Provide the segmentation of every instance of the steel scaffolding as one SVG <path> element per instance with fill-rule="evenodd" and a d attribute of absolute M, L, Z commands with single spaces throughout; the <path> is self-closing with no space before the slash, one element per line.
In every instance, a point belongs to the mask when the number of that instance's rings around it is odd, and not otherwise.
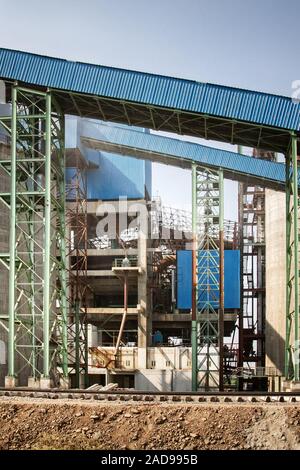
<path fill-rule="evenodd" d="M 192 209 L 193 231 L 193 295 L 192 318 L 192 387 L 194 391 L 201 389 L 208 390 L 212 388 L 223 389 L 223 347 L 224 325 L 224 199 L 224 184 L 222 171 L 216 172 L 199 167 L 195 163 L 192 168 Z M 219 240 L 215 238 L 216 230 L 219 234 Z"/>
<path fill-rule="evenodd" d="M 64 378 L 68 378 L 67 333 L 66 262 L 65 227 L 64 132 L 63 118 L 50 93 L 24 89 L 15 84 L 11 88 L 11 115 L 0 117 L 0 123 L 10 138 L 11 158 L 0 161 L 1 167 L 10 178 L 10 192 L 0 192 L 0 197 L 10 210 L 10 229 L 9 252 L 5 258 L 3 253 L 1 258 L 9 270 L 9 289 L 8 334 L 8 377 L 14 383 L 22 370 L 27 368 L 27 376 L 35 380 L 41 378 L 58 381 L 57 367 L 61 367 Z"/>
<path fill-rule="evenodd" d="M 9 253 L 1 253 L 0 260 L 9 271 L 9 300 L 8 315 L 1 318 L 8 332 L 8 383 L 16 385 L 23 374 L 34 382 L 45 379 L 44 385 L 68 386 L 71 375 L 75 375 L 75 385 L 79 386 L 79 375 L 87 375 L 87 350 L 86 297 L 87 243 L 86 184 L 85 172 L 78 154 L 73 162 L 73 174 L 66 188 L 65 175 L 66 161 L 64 147 L 64 118 L 50 92 L 43 92 L 26 89 L 14 84 L 11 88 L 11 115 L 0 117 L 0 125 L 6 133 L 10 148 L 10 155 L 2 156 L 0 162 L 1 171 L 10 179 L 10 191 L 0 193 L 1 201 L 8 207 L 10 214 L 10 228 Z M 72 193 L 73 203 L 66 208 L 66 199 Z"/>

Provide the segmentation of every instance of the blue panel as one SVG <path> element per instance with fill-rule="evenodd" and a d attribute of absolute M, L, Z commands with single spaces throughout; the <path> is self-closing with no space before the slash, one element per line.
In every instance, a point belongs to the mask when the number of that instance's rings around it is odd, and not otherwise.
<path fill-rule="evenodd" d="M 81 138 L 82 134 L 87 133 L 100 138 L 102 137 L 101 128 L 102 123 L 94 120 L 82 119 L 75 117 L 68 117 L 66 120 L 66 147 L 71 148 L 79 148 L 81 152 L 87 161 L 93 164 L 94 168 L 87 170 L 87 198 L 90 200 L 118 200 L 119 197 L 126 197 L 129 199 L 142 199 L 146 197 L 151 197 L 151 173 L 152 163 L 130 157 L 116 155 L 109 153 L 92 150 L 81 144 Z M 69 179 L 72 172 L 69 168 L 66 173 L 66 178 Z M 115 125 L 106 126 L 105 128 L 109 127 L 114 132 Z M 70 195 L 67 196 L 71 199 Z"/>
<path fill-rule="evenodd" d="M 169 77 L 71 61 L 1 48 L 0 53 L 0 77 L 46 87 L 138 103 L 150 106 L 156 106 L 213 116 L 296 131 L 300 130 L 300 104 L 293 102 L 291 98 L 252 91 Z"/>
<path fill-rule="evenodd" d="M 225 309 L 240 309 L 240 250 L 224 250 L 224 303 Z M 192 252 L 187 250 L 177 251 L 177 309 L 191 309 L 192 305 Z M 219 275 L 214 273 L 215 265 L 218 261 L 219 256 L 217 251 L 212 250 L 208 258 L 203 250 L 203 257 L 200 252 L 199 260 L 198 264 L 199 268 L 199 276 L 201 276 L 201 266 L 207 269 L 202 269 L 205 273 L 201 279 L 201 283 L 212 287 L 215 283 L 212 276 L 215 276 L 216 281 L 219 282 Z M 218 298 L 219 294 L 218 290 L 212 289 L 209 294 L 207 289 L 199 293 L 198 302 L 200 308 L 205 307 L 208 303 L 216 309 L 220 306 Z M 210 272 L 210 275 L 207 276 L 206 272 Z"/>
<path fill-rule="evenodd" d="M 240 309 L 240 250 L 224 250 L 224 269 L 225 273 L 224 278 L 224 299 L 225 309 Z"/>
<path fill-rule="evenodd" d="M 192 303 L 192 251 L 181 250 L 183 251 L 177 251 L 177 309 L 191 309 Z"/>
<path fill-rule="evenodd" d="M 87 196 L 89 200 L 116 200 L 120 197 L 126 196 L 129 199 L 137 199 L 145 197 L 145 162 L 128 157 L 124 157 L 110 154 L 91 151 L 88 155 L 89 160 L 93 159 L 93 161 L 98 163 L 99 168 L 88 171 L 87 182 Z M 92 153 L 94 154 L 92 159 Z"/>

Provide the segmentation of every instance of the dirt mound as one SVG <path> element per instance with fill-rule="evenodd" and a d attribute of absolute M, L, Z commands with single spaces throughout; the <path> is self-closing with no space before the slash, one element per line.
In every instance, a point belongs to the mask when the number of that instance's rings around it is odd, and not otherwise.
<path fill-rule="evenodd" d="M 60 400 L 43 400 L 12 398 L 2 398 L 0 402 L 0 424 L 1 428 L 0 449 L 147 449 L 184 449 L 188 450 L 207 449 L 300 449 L 300 407 L 296 405 L 265 405 L 193 404 L 188 405 L 172 404 L 128 404 L 124 405 L 118 404 Z"/>

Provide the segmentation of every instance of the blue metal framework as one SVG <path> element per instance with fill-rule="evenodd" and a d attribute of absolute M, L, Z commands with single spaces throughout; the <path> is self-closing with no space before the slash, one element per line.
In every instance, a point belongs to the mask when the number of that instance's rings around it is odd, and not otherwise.
<path fill-rule="evenodd" d="M 286 178 L 284 164 L 261 159 L 256 159 L 237 153 L 176 139 L 119 127 L 113 127 L 103 124 L 95 123 L 86 129 L 81 141 L 87 146 L 97 150 L 110 152 L 158 162 L 190 169 L 193 162 L 216 171 L 221 167 L 224 172 L 224 177 L 235 180 L 261 184 L 272 189 L 285 190 Z M 95 137 L 101 133 L 102 139 Z M 297 182 L 300 186 L 300 174 Z"/>
<path fill-rule="evenodd" d="M 46 89 L 51 88 L 64 113 L 90 117 L 187 135 L 195 135 L 200 137 L 269 150 L 286 152 L 290 142 L 290 131 L 300 132 L 300 104 L 286 97 L 175 78 L 70 61 L 13 50 L 0 49 L 0 78 L 9 81 L 25 82 L 29 86 Z"/>

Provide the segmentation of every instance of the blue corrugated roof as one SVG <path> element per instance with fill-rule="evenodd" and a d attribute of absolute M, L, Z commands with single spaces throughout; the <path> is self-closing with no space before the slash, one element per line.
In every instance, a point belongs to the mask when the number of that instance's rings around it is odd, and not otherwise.
<path fill-rule="evenodd" d="M 0 78 L 15 80 L 34 85 L 75 92 L 152 106 L 156 106 L 185 112 L 218 117 L 281 129 L 300 131 L 300 104 L 293 102 L 290 98 L 252 91 L 169 77 L 71 61 L 0 48 Z"/>
<path fill-rule="evenodd" d="M 85 127 L 82 135 L 83 143 L 91 148 L 144 158 L 177 166 L 189 167 L 193 162 L 216 169 L 220 168 L 224 170 L 228 177 L 233 177 L 233 179 L 239 179 L 237 175 L 258 181 L 263 185 L 285 190 L 285 164 L 259 159 L 228 151 L 214 148 L 182 140 L 132 130 L 128 127 L 109 126 L 103 123 L 90 124 Z"/>

